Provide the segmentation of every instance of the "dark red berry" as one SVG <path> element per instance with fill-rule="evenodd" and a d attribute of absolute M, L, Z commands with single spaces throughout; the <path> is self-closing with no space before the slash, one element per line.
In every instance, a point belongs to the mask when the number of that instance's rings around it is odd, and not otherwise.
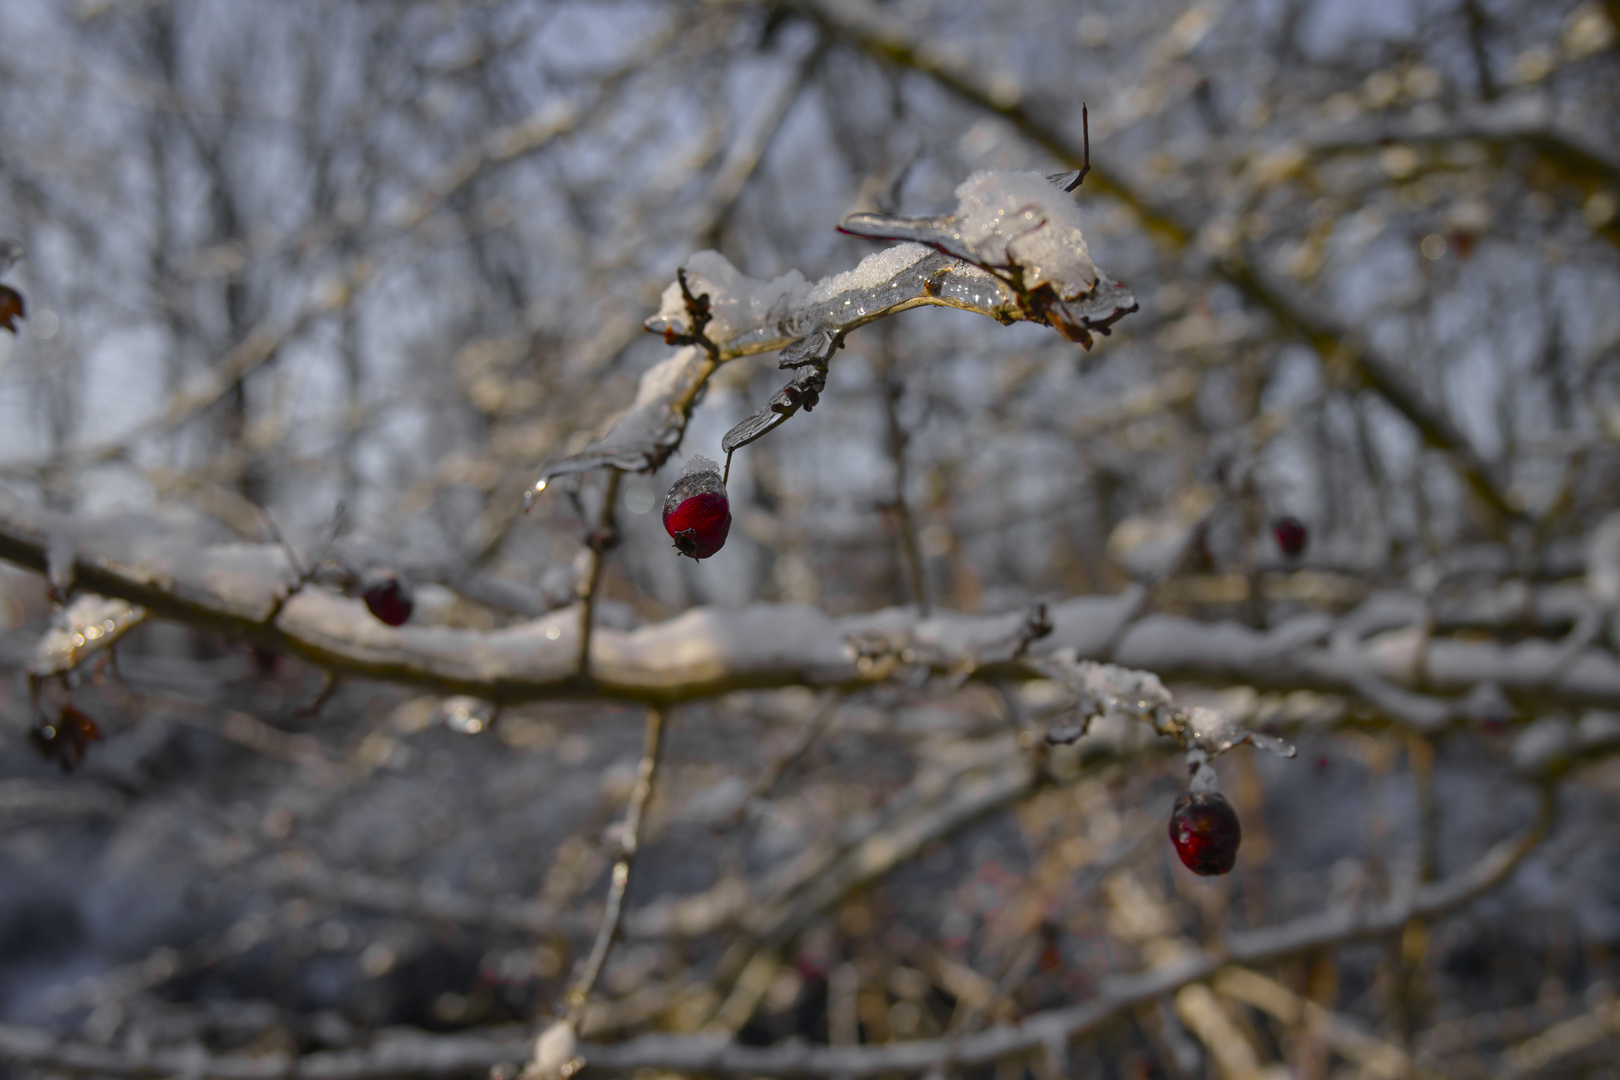
<path fill-rule="evenodd" d="M 410 619 L 414 606 L 414 599 L 408 586 L 392 571 L 380 573 L 370 580 L 363 593 L 364 602 L 371 613 L 380 621 L 391 626 L 401 626 Z"/>
<path fill-rule="evenodd" d="M 89 742 L 101 740 L 99 728 L 87 714 L 69 703 L 61 708 L 55 720 L 37 723 L 29 732 L 30 741 L 38 752 L 48 760 L 56 760 L 64 771 L 69 771 L 81 762 Z"/>
<path fill-rule="evenodd" d="M 1272 522 L 1272 530 L 1279 547 L 1287 557 L 1294 558 L 1302 554 L 1308 543 L 1308 530 L 1304 523 L 1294 516 L 1282 516 Z"/>
<path fill-rule="evenodd" d="M 1177 799 L 1169 824 L 1168 834 L 1183 864 L 1195 873 L 1206 876 L 1227 874 L 1233 869 L 1241 839 L 1241 828 L 1236 814 L 1228 801 L 1217 791 L 1185 792 Z"/>
<path fill-rule="evenodd" d="M 725 543 L 731 523 L 729 502 L 718 465 L 705 457 L 695 456 L 688 462 L 684 472 L 669 490 L 663 509 L 663 523 L 679 552 L 694 559 L 705 559 L 717 553 Z"/>

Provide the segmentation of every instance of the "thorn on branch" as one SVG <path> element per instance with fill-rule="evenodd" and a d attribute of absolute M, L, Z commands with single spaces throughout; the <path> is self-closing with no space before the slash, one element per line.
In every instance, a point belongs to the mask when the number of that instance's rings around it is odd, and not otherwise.
<path fill-rule="evenodd" d="M 1089 121 L 1087 105 L 1083 102 L 1082 107 L 1083 146 L 1083 163 L 1076 177 L 1063 188 L 1065 192 L 1073 192 L 1081 186 L 1090 169 L 1089 146 Z"/>

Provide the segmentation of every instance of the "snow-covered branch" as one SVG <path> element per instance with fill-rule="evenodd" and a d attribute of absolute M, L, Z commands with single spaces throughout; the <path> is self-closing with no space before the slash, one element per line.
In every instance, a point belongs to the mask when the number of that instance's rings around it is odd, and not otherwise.
<path fill-rule="evenodd" d="M 358 601 L 314 586 L 301 587 L 282 547 L 210 537 L 197 522 L 134 513 L 75 519 L 0 496 L 0 557 L 51 576 L 54 582 L 138 604 L 155 616 L 211 629 L 305 658 L 335 674 L 391 681 L 500 702 L 594 696 L 668 704 L 743 689 L 797 685 L 855 687 L 904 676 L 1027 678 L 1042 674 L 1012 652 L 1027 633 L 1027 614 L 980 615 L 895 608 L 837 618 L 803 604 L 757 604 L 737 609 L 696 608 L 666 621 L 629 630 L 595 629 L 588 672 L 578 672 L 580 622 L 576 606 L 491 631 L 428 626 L 386 627 Z M 1385 705 L 1368 688 L 1394 688 L 1424 707 L 1411 722 L 1427 729 L 1469 717 L 1476 702 L 1467 695 L 1485 683 L 1515 702 L 1620 707 L 1620 658 L 1595 642 L 1572 651 L 1557 639 L 1535 638 L 1509 642 L 1436 636 L 1422 626 L 1353 612 L 1345 616 L 1304 615 L 1266 631 L 1155 613 L 1135 619 L 1134 592 L 1114 597 L 1079 596 L 1048 605 L 1052 632 L 1029 645 L 1031 658 L 1069 649 L 1077 658 L 1104 659 L 1185 682 L 1335 692 Z M 1383 612 L 1400 607 L 1385 597 L 1376 605 Z"/>
<path fill-rule="evenodd" d="M 956 212 L 934 217 L 904 218 L 868 213 L 850 216 L 841 231 L 874 239 L 907 241 L 864 258 L 854 269 L 810 283 L 795 270 L 766 283 L 746 276 L 716 251 L 693 254 L 645 327 L 684 348 L 643 375 L 635 400 L 605 435 L 582 452 L 544 466 L 536 491 L 554 477 L 606 466 L 637 472 L 657 468 L 678 445 L 703 385 L 722 362 L 776 350 L 779 367 L 793 372 L 791 381 L 764 406 L 726 435 L 721 446 L 728 453 L 774 429 L 801 408 L 812 410 L 824 388 L 828 362 L 852 330 L 884 317 L 919 306 L 945 306 L 975 312 L 1005 323 L 1028 321 L 1049 325 L 1085 347 L 1138 305 L 1128 289 L 1094 265 L 1083 237 L 1078 206 L 1056 177 L 1012 171 L 983 171 L 958 186 Z"/>

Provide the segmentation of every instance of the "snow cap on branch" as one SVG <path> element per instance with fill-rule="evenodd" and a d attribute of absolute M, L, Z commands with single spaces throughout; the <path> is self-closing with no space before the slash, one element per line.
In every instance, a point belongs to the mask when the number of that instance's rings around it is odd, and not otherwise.
<path fill-rule="evenodd" d="M 1061 297 L 1068 300 L 1092 291 L 1099 278 L 1081 230 L 1080 210 L 1071 195 L 1054 186 L 1042 174 L 1030 172 L 982 171 L 972 175 L 955 190 L 960 201 L 956 215 L 963 243 L 987 261 L 999 265 L 1019 265 L 1023 270 L 1025 286 L 1031 290 L 1049 282 Z"/>
<path fill-rule="evenodd" d="M 1082 232 L 1080 211 L 1072 196 L 1038 173 L 992 170 L 975 173 L 955 189 L 959 205 L 953 214 L 938 217 L 900 218 L 877 214 L 854 214 L 841 225 L 844 232 L 872 238 L 905 239 L 921 242 L 985 268 L 1016 277 L 1024 290 L 1033 291 L 1048 285 L 1061 300 L 1072 300 L 1092 294 L 1102 277 L 1092 260 Z"/>
<path fill-rule="evenodd" d="M 725 343 L 745 331 L 776 319 L 803 305 L 809 285 L 796 269 L 766 283 L 746 276 L 717 251 L 705 250 L 693 254 L 685 264 L 689 287 L 694 295 L 707 295 L 712 319 L 705 332 L 711 340 Z M 661 297 L 660 310 L 648 322 L 649 326 L 680 328 L 681 332 L 690 332 L 687 302 L 677 281 L 667 287 Z"/>

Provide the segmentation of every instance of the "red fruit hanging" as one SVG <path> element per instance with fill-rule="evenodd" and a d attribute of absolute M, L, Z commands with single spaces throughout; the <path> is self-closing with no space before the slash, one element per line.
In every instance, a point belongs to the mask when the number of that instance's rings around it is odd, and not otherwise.
<path fill-rule="evenodd" d="M 1282 516 L 1273 521 L 1272 530 L 1279 547 L 1288 558 L 1295 558 L 1303 553 L 1308 543 L 1308 529 L 1298 518 L 1291 516 Z"/>
<path fill-rule="evenodd" d="M 1183 864 L 1195 873 L 1206 876 L 1227 874 L 1233 869 L 1241 839 L 1241 827 L 1236 814 L 1230 804 L 1218 791 L 1189 792 L 1180 795 L 1175 804 L 1168 828 L 1168 834 Z"/>
<path fill-rule="evenodd" d="M 400 626 L 408 621 L 414 609 L 414 599 L 408 586 L 392 571 L 381 571 L 369 579 L 362 595 L 368 610 L 380 621 L 391 626 Z"/>
<path fill-rule="evenodd" d="M 668 493 L 663 510 L 663 523 L 679 552 L 694 559 L 705 559 L 717 553 L 725 543 L 731 523 L 728 497 L 718 464 L 704 456 L 693 456 Z"/>

